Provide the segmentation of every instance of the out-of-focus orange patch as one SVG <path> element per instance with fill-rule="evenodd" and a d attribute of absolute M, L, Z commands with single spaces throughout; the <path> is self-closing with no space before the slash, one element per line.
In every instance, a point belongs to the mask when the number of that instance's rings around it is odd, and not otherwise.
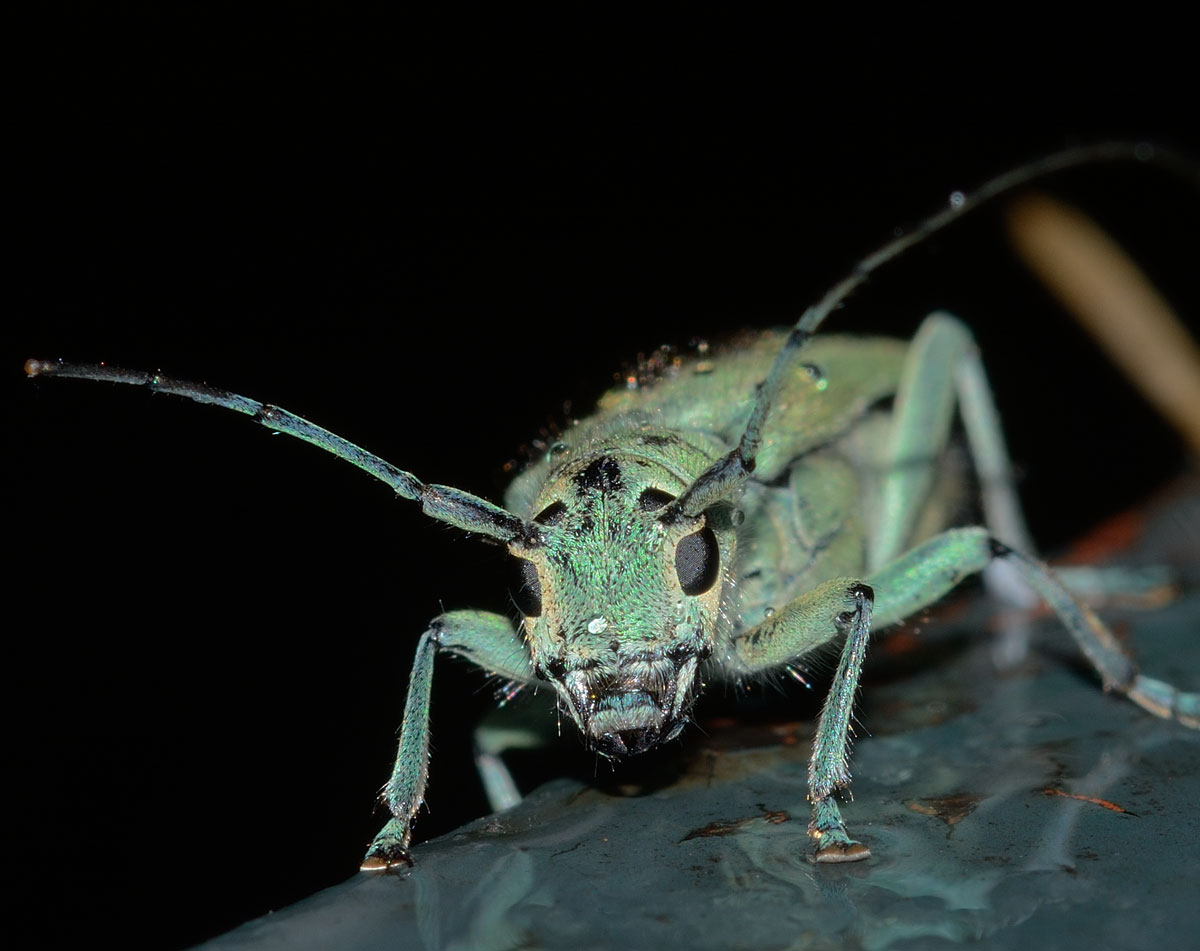
<path fill-rule="evenodd" d="M 955 825 L 971 813 L 978 804 L 981 797 L 973 794 L 960 793 L 942 797 L 905 801 L 905 806 L 912 812 L 936 818 L 951 826 Z"/>
<path fill-rule="evenodd" d="M 904 627 L 888 633 L 886 637 L 880 639 L 875 649 L 879 653 L 885 656 L 894 656 L 918 649 L 920 642 L 915 630 L 909 627 Z"/>
<path fill-rule="evenodd" d="M 1129 510 L 1106 520 L 1074 543 L 1063 558 L 1063 562 L 1090 564 L 1100 563 L 1133 547 L 1145 527 L 1146 518 L 1144 511 Z"/>
<path fill-rule="evenodd" d="M 1115 803 L 1104 799 L 1078 794 L 1071 794 L 1059 789 L 1047 787 L 1041 790 L 1042 794 L 1048 796 L 1057 796 L 1094 804 L 1115 812 L 1128 815 L 1136 815 L 1136 814 Z"/>

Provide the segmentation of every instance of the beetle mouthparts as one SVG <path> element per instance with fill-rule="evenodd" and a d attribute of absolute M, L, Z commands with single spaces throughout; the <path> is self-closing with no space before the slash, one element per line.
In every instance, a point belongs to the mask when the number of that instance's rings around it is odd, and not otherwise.
<path fill-rule="evenodd" d="M 676 720 L 664 707 L 663 699 L 645 691 L 630 691 L 606 696 L 599 703 L 588 720 L 586 732 L 591 743 L 603 755 L 617 757 L 642 753 L 652 748 L 665 739 L 677 735 Z"/>
<path fill-rule="evenodd" d="M 605 733 L 595 739 L 595 747 L 601 754 L 611 757 L 617 757 L 642 753 L 656 746 L 662 734 L 662 730 L 657 726 L 643 727 Z"/>

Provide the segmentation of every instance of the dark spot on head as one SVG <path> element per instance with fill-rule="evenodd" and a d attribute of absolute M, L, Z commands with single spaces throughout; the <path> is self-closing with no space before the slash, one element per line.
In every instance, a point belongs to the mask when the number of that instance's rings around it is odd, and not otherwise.
<path fill-rule="evenodd" d="M 604 456 L 594 460 L 581 472 L 574 477 L 574 482 L 580 490 L 594 490 L 604 493 L 618 490 L 622 484 L 622 475 L 620 467 L 614 458 Z"/>

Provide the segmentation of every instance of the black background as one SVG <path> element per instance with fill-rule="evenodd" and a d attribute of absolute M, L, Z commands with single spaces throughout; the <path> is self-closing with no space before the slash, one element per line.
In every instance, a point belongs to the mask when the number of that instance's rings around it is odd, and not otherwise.
<path fill-rule="evenodd" d="M 905 36 L 856 22 L 789 30 L 768 23 L 423 23 L 293 12 L 280 19 L 236 13 L 131 12 L 67 13 L 18 35 L 9 188 L 15 256 L 5 334 L 8 498 L 5 696 L 11 845 L 7 872 L 26 936 L 116 936 L 123 946 L 181 947 L 348 877 L 383 818 L 370 806 L 389 769 L 411 656 L 421 629 L 444 606 L 510 610 L 499 552 L 430 521 L 354 469 L 227 413 L 121 387 L 22 379 L 26 356 L 97 360 L 207 381 L 291 408 L 428 479 L 500 500 L 510 461 L 570 404 L 579 414 L 641 350 L 790 321 L 858 258 L 969 187 L 1034 156 L 1104 138 L 1145 139 L 1200 155 L 1189 61 L 1164 24 L 1100 39 L 1021 32 L 987 42 L 969 32 Z M 1143 497 L 1184 464 L 1181 446 L 1011 258 L 994 208 L 981 212 L 887 268 L 832 321 L 836 328 L 910 334 L 925 312 L 947 307 L 976 329 L 994 380 L 1036 535 L 1051 549 Z M 1046 186 L 1090 211 L 1126 243 L 1195 328 L 1200 199 L 1182 180 L 1150 168 L 1108 166 L 1056 175 Z M 446 663 L 436 682 L 433 780 L 418 836 L 436 835 L 485 810 L 469 764 L 469 726 L 491 699 L 479 674 Z"/>

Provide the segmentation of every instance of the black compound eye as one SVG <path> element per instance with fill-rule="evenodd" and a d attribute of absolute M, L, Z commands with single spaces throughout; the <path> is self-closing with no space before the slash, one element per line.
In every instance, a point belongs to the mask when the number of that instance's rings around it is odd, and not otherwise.
<path fill-rule="evenodd" d="M 545 526 L 551 526 L 556 524 L 562 520 L 566 513 L 566 505 L 561 501 L 555 501 L 548 506 L 532 519 L 538 524 Z"/>
<path fill-rule="evenodd" d="M 514 599 L 522 614 L 527 617 L 536 617 L 542 614 L 542 594 L 536 566 L 530 560 L 516 557 L 518 576 Z"/>
<path fill-rule="evenodd" d="M 638 507 L 645 512 L 655 512 L 674 500 L 676 497 L 665 491 L 653 488 L 647 488 L 638 496 Z"/>
<path fill-rule="evenodd" d="M 709 590 L 717 580 L 719 565 L 719 550 L 716 538 L 710 527 L 706 526 L 700 531 L 684 537 L 676 546 L 675 565 L 679 582 L 685 594 L 692 596 L 701 594 Z"/>

